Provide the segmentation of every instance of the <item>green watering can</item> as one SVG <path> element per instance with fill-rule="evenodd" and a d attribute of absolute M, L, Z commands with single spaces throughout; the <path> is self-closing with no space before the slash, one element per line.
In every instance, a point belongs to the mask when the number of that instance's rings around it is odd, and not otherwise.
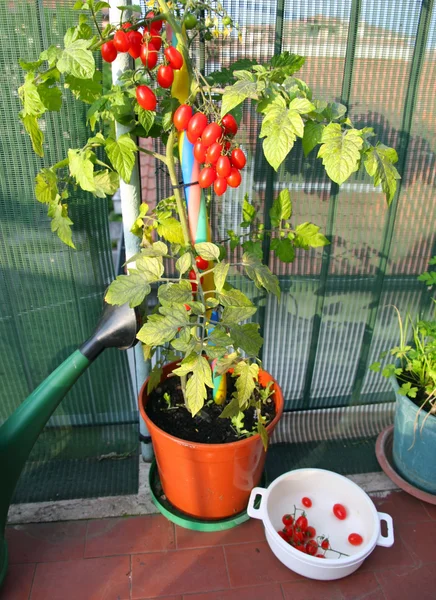
<path fill-rule="evenodd" d="M 15 488 L 22 470 L 37 439 L 52 414 L 69 390 L 86 369 L 104 349 L 113 347 L 125 350 L 134 346 L 137 340 L 136 335 L 140 325 L 138 313 L 127 305 L 115 306 L 105 304 L 102 316 L 93 334 L 79 349 L 74 352 L 53 372 L 48 376 L 0 427 L 0 587 L 6 575 L 8 563 L 8 555 L 5 531 L 8 512 Z"/>

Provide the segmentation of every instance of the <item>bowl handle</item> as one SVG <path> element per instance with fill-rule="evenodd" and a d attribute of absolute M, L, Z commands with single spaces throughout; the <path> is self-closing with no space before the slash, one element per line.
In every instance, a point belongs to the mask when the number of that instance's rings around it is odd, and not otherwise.
<path fill-rule="evenodd" d="M 254 487 L 251 492 L 247 508 L 247 512 L 250 517 L 258 519 L 263 519 L 265 515 L 265 508 L 266 502 L 264 499 L 267 489 L 259 487 Z M 255 498 L 260 495 L 261 497 L 258 507 L 255 507 Z"/>
<path fill-rule="evenodd" d="M 380 532 L 376 544 L 380 546 L 387 547 L 391 547 L 394 543 L 394 538 L 393 521 L 391 516 L 387 513 L 377 512 L 380 522 L 385 521 L 387 525 L 387 535 L 385 536 L 382 535 L 381 530 Z"/>

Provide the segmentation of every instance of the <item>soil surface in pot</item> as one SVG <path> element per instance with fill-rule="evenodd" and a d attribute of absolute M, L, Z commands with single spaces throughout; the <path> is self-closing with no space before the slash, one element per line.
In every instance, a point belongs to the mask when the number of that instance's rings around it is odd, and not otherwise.
<path fill-rule="evenodd" d="M 230 419 L 220 417 L 223 407 L 217 405 L 213 402 L 211 389 L 207 388 L 208 396 L 203 409 L 194 417 L 185 409 L 179 377 L 169 377 L 150 394 L 146 407 L 146 412 L 150 419 L 162 430 L 178 438 L 199 443 L 229 443 L 243 439 L 233 427 Z M 257 431 L 257 425 L 254 408 L 248 408 L 244 413 L 244 428 L 248 431 Z M 274 419 L 276 413 L 274 401 L 270 397 L 267 402 L 262 405 L 262 415 L 268 418 L 267 424 Z M 227 374 L 227 386 L 228 398 L 231 399 L 234 389 L 234 378 Z M 168 408 L 168 404 L 164 398 L 165 392 L 170 396 L 172 408 Z M 256 389 L 255 394 L 259 393 Z"/>

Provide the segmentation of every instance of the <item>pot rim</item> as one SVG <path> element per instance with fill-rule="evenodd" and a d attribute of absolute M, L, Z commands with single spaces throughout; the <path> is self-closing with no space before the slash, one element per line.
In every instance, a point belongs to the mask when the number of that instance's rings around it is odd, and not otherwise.
<path fill-rule="evenodd" d="M 218 443 L 209 444 L 202 442 L 194 442 L 182 439 L 166 432 L 156 425 L 147 415 L 145 409 L 146 402 L 143 400 L 148 399 L 148 395 L 146 389 L 149 380 L 148 376 L 139 392 L 138 399 L 138 405 L 141 416 L 146 423 L 148 428 L 158 430 L 162 436 L 168 439 L 175 440 L 181 445 L 186 446 L 214 450 L 224 447 L 231 448 L 235 445 L 249 445 L 260 438 L 260 434 L 256 433 L 255 435 L 233 442 L 216 444 Z M 274 397 L 276 409 L 276 414 L 273 420 L 265 427 L 269 434 L 275 427 L 282 415 L 284 406 L 284 402 L 280 387 L 276 379 L 268 372 L 263 369 L 259 370 L 268 374 L 273 382 L 276 394 L 277 389 L 280 393 L 280 398 Z M 175 367 L 180 361 L 174 361 L 164 365 L 164 368 L 171 366 Z"/>

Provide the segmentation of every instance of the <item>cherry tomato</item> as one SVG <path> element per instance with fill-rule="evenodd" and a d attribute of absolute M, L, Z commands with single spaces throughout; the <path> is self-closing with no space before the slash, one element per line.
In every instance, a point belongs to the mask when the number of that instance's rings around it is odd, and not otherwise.
<path fill-rule="evenodd" d="M 128 36 L 125 31 L 121 30 L 119 30 L 115 32 L 114 39 L 113 38 L 114 45 L 117 50 L 118 51 L 124 53 L 128 51 L 130 46 Z"/>
<path fill-rule="evenodd" d="M 158 32 L 162 29 L 163 21 L 161 20 L 156 20 L 151 22 L 149 26 L 149 30 L 153 33 L 160 33 Z M 154 12 L 152 11 L 151 11 L 147 13 L 146 18 L 147 19 L 152 19 L 156 16 Z"/>
<path fill-rule="evenodd" d="M 323 554 L 319 554 L 319 553 L 314 556 L 321 558 L 326 558 Z"/>
<path fill-rule="evenodd" d="M 151 37 L 149 41 L 154 45 L 157 51 L 159 51 L 162 45 L 162 37 L 161 39 L 160 35 L 151 35 Z"/>
<path fill-rule="evenodd" d="M 306 545 L 306 550 L 307 554 L 312 555 L 310 556 L 315 556 L 318 550 L 318 545 L 316 541 L 312 539 L 313 540 L 309 540 Z"/>
<path fill-rule="evenodd" d="M 206 148 L 202 145 L 201 140 L 197 140 L 194 144 L 194 147 L 193 151 L 195 159 L 200 163 L 202 163 L 206 162 Z"/>
<path fill-rule="evenodd" d="M 225 150 L 228 151 L 231 147 L 231 143 L 230 141 L 226 141 L 224 145 Z"/>
<path fill-rule="evenodd" d="M 148 69 L 152 69 L 156 66 L 158 59 L 158 52 L 156 48 L 152 42 L 147 42 L 141 45 L 140 56 L 141 61 Z"/>
<path fill-rule="evenodd" d="M 219 177 L 225 178 L 229 176 L 231 172 L 231 164 L 229 158 L 226 156 L 219 156 L 218 161 L 217 159 L 216 167 L 217 173 Z"/>
<path fill-rule="evenodd" d="M 352 533 L 348 536 L 348 540 L 351 545 L 356 546 L 360 545 L 363 543 L 363 539 L 361 535 L 357 533 Z"/>
<path fill-rule="evenodd" d="M 236 168 L 232 167 L 231 170 L 230 175 L 226 178 L 227 182 L 230 187 L 237 188 L 240 184 L 242 179 L 240 173 Z"/>
<path fill-rule="evenodd" d="M 145 85 L 141 85 L 136 88 L 136 97 L 138 102 L 140 106 L 146 110 L 150 110 L 151 111 L 155 110 L 157 102 L 156 97 L 153 91 L 149 87 Z"/>
<path fill-rule="evenodd" d="M 180 70 L 183 65 L 183 56 L 174 46 L 169 46 L 165 49 L 164 54 L 170 65 L 174 70 Z"/>
<path fill-rule="evenodd" d="M 347 516 L 347 512 L 345 508 L 342 504 L 335 504 L 333 507 L 333 512 L 336 517 L 340 520 L 344 520 Z"/>
<path fill-rule="evenodd" d="M 233 166 L 240 170 L 241 169 L 245 166 L 246 162 L 246 158 L 244 153 L 243 152 L 240 148 L 236 148 L 232 151 L 231 156 L 231 160 L 232 166 Z"/>
<path fill-rule="evenodd" d="M 294 526 L 291 524 L 287 524 L 285 527 L 285 531 L 286 535 L 289 540 L 292 540 L 294 535 Z"/>
<path fill-rule="evenodd" d="M 115 46 L 113 41 L 108 41 L 101 46 L 101 53 L 102 57 L 105 62 L 111 63 L 116 59 L 117 55 L 117 50 Z"/>
<path fill-rule="evenodd" d="M 122 28 L 126 30 L 127 29 L 128 29 L 133 26 L 132 25 L 130 22 L 126 22 L 122 24 Z"/>
<path fill-rule="evenodd" d="M 173 118 L 173 122 L 177 130 L 180 131 L 186 130 L 189 122 L 192 116 L 192 107 L 185 104 L 183 104 L 178 107 L 174 113 Z"/>
<path fill-rule="evenodd" d="M 227 181 L 225 178 L 219 177 L 215 180 L 214 185 L 214 189 L 215 193 L 217 196 L 221 196 L 226 192 L 228 185 Z"/>
<path fill-rule="evenodd" d="M 292 537 L 293 541 L 297 543 L 301 543 L 305 541 L 304 536 L 304 532 L 302 531 L 296 531 L 294 528 L 294 532 Z"/>
<path fill-rule="evenodd" d="M 215 168 L 211 167 L 205 167 L 200 171 L 198 181 L 199 179 L 199 184 L 201 188 L 206 188 L 210 187 L 215 180 L 216 178 L 216 172 Z"/>
<path fill-rule="evenodd" d="M 189 136 L 195 137 L 195 141 L 191 143 L 194 143 L 201 136 L 203 132 L 207 125 L 208 120 L 205 114 L 198 112 L 193 115 L 189 122 L 188 127 L 188 139 L 190 139 Z"/>
<path fill-rule="evenodd" d="M 285 526 L 290 525 L 293 523 L 293 516 L 289 514 L 285 514 L 282 518 L 282 521 Z"/>
<path fill-rule="evenodd" d="M 197 256 L 195 260 L 196 260 L 196 264 L 199 270 L 204 270 L 208 269 L 209 265 L 209 262 L 205 259 L 200 256 Z"/>
<path fill-rule="evenodd" d="M 295 547 L 297 550 L 303 553 L 307 553 L 307 552 L 306 548 L 304 544 L 297 544 Z"/>
<path fill-rule="evenodd" d="M 229 136 L 232 137 L 236 134 L 238 130 L 238 126 L 236 121 L 234 117 L 229 113 L 227 113 L 222 119 L 222 124 L 224 128 L 224 133 Z"/>
<path fill-rule="evenodd" d="M 142 34 L 137 31 L 128 32 L 129 48 L 128 52 L 132 58 L 136 59 L 140 57 L 142 42 Z"/>
<path fill-rule="evenodd" d="M 196 292 L 198 287 L 198 286 L 196 282 L 197 277 L 195 272 L 192 268 L 189 272 L 188 276 L 191 281 L 191 288 L 193 292 Z"/>
<path fill-rule="evenodd" d="M 186 29 L 190 30 L 195 28 L 198 22 L 197 18 L 194 14 L 190 13 L 186 13 L 185 16 L 183 23 Z"/>
<path fill-rule="evenodd" d="M 230 16 L 225 16 L 222 22 L 224 26 L 230 26 L 232 24 L 232 20 Z"/>
<path fill-rule="evenodd" d="M 310 508 L 312 506 L 312 502 L 310 498 L 306 497 L 303 497 L 302 499 L 302 503 L 304 507 Z"/>
<path fill-rule="evenodd" d="M 327 550 L 328 550 L 330 546 L 329 541 L 328 539 L 324 539 L 323 541 L 322 539 L 321 545 L 322 549 Z"/>
<path fill-rule="evenodd" d="M 184 306 L 186 310 L 187 311 L 191 310 L 191 309 L 190 305 L 186 304 L 184 304 Z"/>
<path fill-rule="evenodd" d="M 306 531 L 308 526 L 308 522 L 307 518 L 303 515 L 299 516 L 296 521 L 296 526 L 302 530 L 300 531 Z"/>
<path fill-rule="evenodd" d="M 213 122 L 206 127 L 202 133 L 201 137 L 203 145 L 207 147 L 216 142 L 222 135 L 223 129 L 217 123 Z"/>
<path fill-rule="evenodd" d="M 309 538 L 315 538 L 316 536 L 316 531 L 314 527 L 310 526 L 308 526 L 305 532 L 306 537 Z"/>
<path fill-rule="evenodd" d="M 162 65 L 158 68 L 157 75 L 157 81 L 159 85 L 163 88 L 170 88 L 174 80 L 174 72 L 171 66 L 166 65 Z"/>
<path fill-rule="evenodd" d="M 213 164 L 217 163 L 218 160 L 221 155 L 222 149 L 223 151 L 222 145 L 217 142 L 215 142 L 209 146 L 206 151 L 206 162 Z M 201 142 L 203 144 L 203 148 L 204 146 L 203 142 Z"/>
<path fill-rule="evenodd" d="M 284 532 L 280 530 L 276 532 L 278 533 L 278 535 L 283 539 L 286 541 L 287 541 L 287 538 Z"/>

